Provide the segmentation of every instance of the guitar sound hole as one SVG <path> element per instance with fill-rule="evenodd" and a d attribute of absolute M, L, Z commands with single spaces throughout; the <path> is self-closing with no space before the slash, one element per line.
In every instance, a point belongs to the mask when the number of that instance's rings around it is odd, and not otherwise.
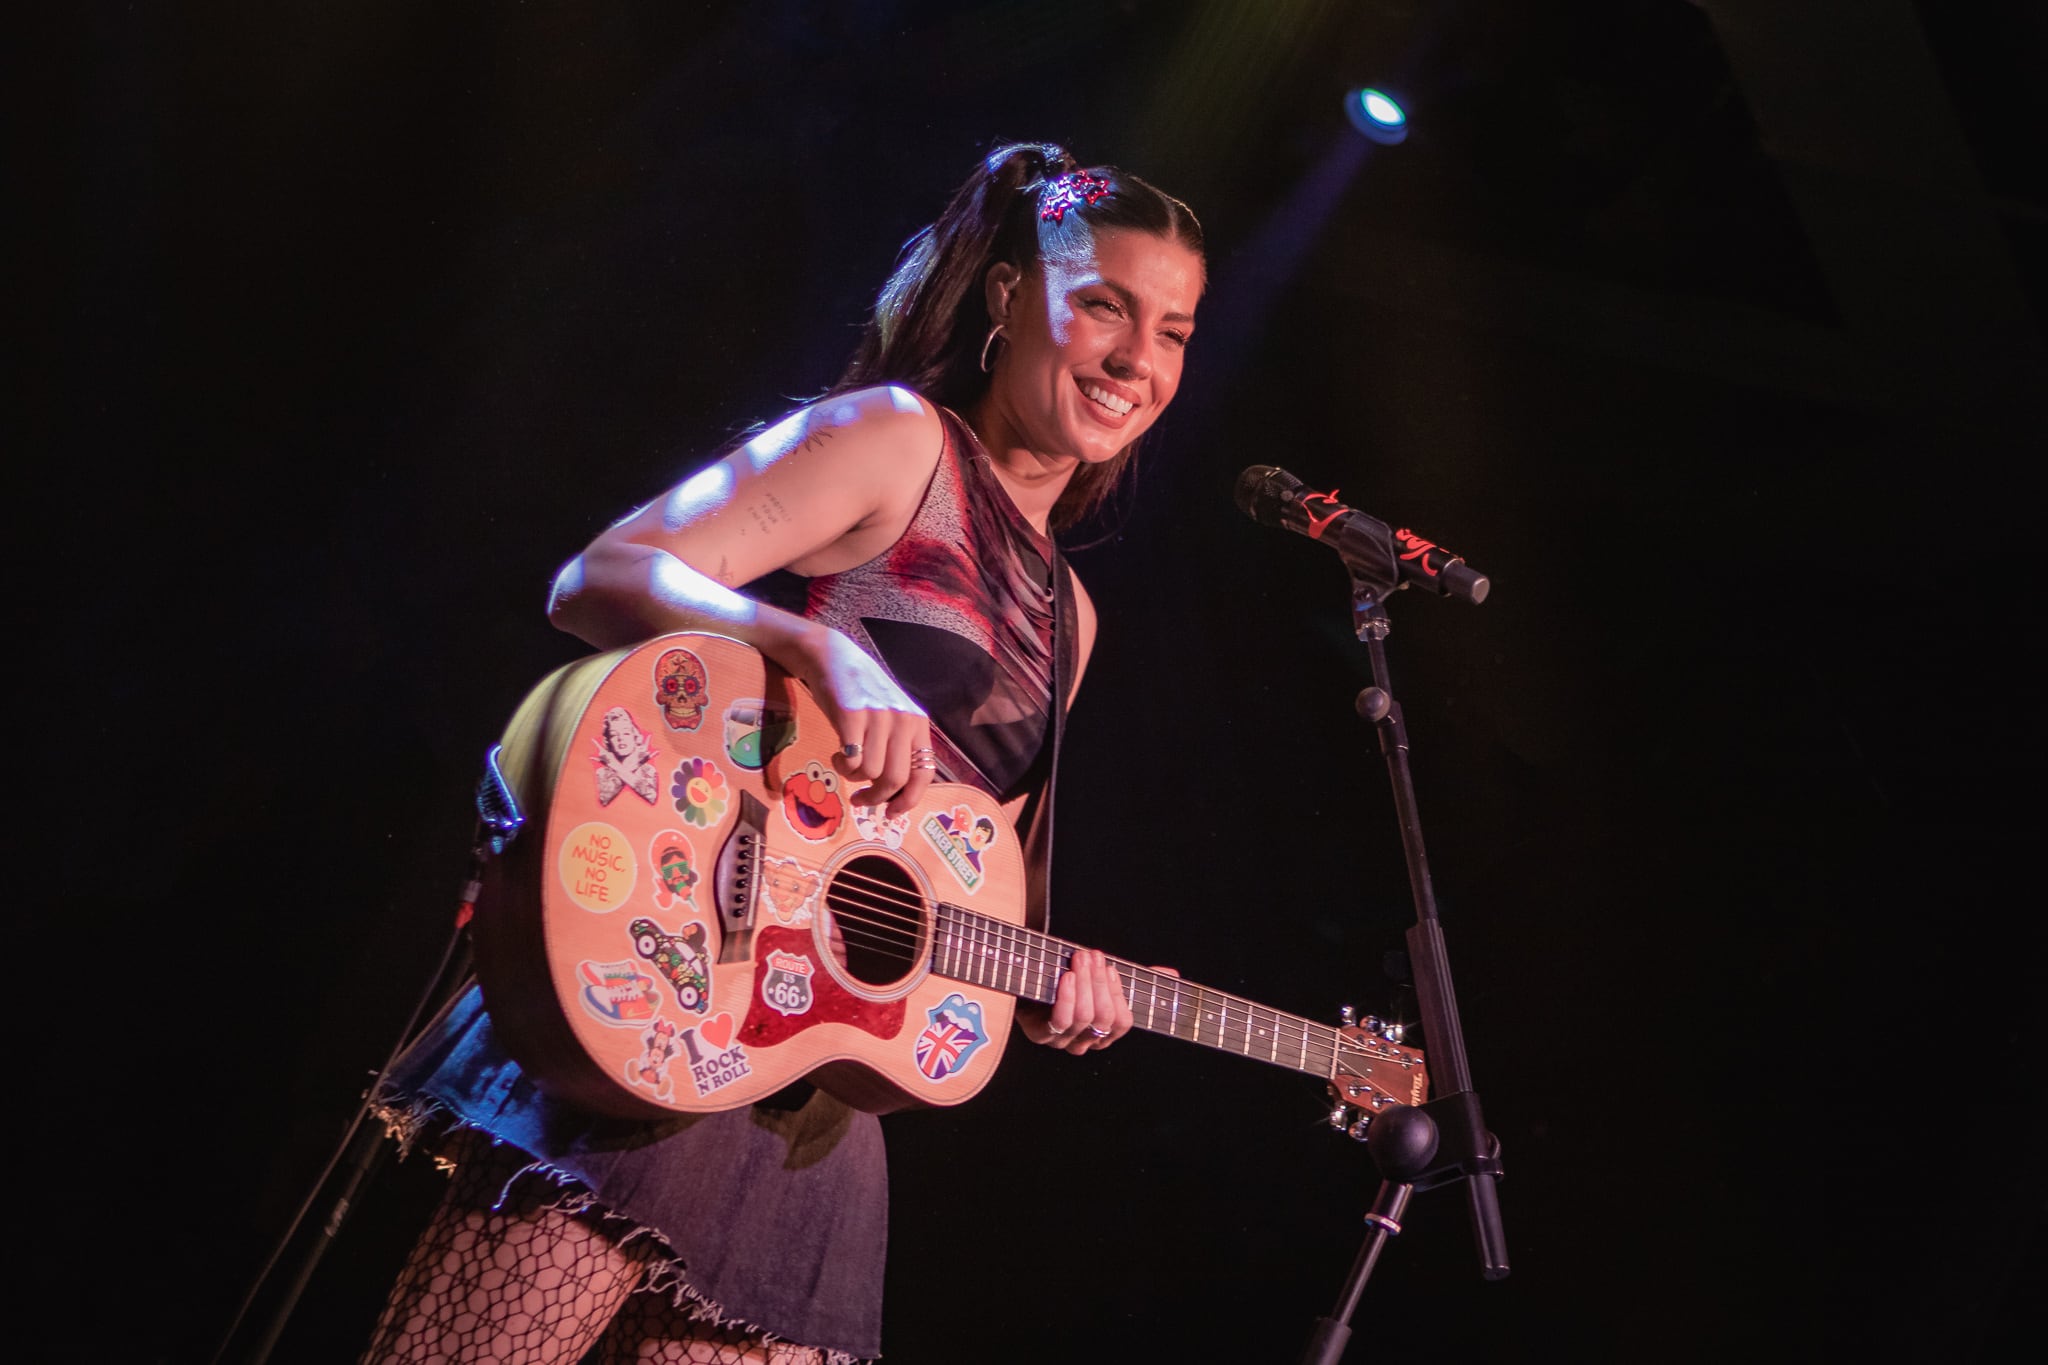
<path fill-rule="evenodd" d="M 826 893 L 835 952 L 843 949 L 842 964 L 849 975 L 866 986 L 886 986 L 907 978 L 919 964 L 925 950 L 925 915 L 922 895 L 909 873 L 891 859 L 872 855 L 853 858 L 835 872 Z"/>

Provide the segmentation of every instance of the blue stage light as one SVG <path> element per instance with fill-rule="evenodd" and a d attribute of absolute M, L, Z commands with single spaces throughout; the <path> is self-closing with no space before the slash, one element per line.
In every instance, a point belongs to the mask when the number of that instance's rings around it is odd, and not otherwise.
<path fill-rule="evenodd" d="M 1345 99 L 1345 111 L 1352 125 L 1370 139 L 1381 144 L 1392 145 L 1404 140 L 1408 132 L 1408 117 L 1399 103 L 1379 90 L 1369 87 L 1361 87 L 1348 92 Z"/>

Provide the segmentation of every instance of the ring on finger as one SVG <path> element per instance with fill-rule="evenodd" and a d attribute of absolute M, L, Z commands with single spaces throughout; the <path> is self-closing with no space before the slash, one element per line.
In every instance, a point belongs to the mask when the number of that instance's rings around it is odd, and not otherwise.
<path fill-rule="evenodd" d="M 859 743 L 849 742 L 842 745 L 842 754 L 848 761 L 858 761 L 861 755 L 863 746 Z"/>
<path fill-rule="evenodd" d="M 929 747 L 922 747 L 912 750 L 909 766 L 911 770 L 922 770 L 935 771 L 937 767 L 935 751 Z"/>
<path fill-rule="evenodd" d="M 1111 1030 L 1090 1026 L 1090 1033 L 1099 1039 L 1104 1039 L 1110 1036 Z"/>

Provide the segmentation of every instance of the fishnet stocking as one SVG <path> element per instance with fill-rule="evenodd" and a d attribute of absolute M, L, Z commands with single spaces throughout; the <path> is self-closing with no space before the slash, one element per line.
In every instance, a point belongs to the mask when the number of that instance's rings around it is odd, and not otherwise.
<path fill-rule="evenodd" d="M 603 1340 L 593 1359 L 613 1365 L 822 1365 L 819 1351 L 763 1342 L 691 1319 L 663 1293 L 635 1292 L 660 1248 L 648 1238 L 621 1246 L 600 1229 L 597 1217 L 548 1207 L 561 1193 L 538 1178 L 518 1181 L 501 1209 L 491 1209 L 507 1182 L 530 1162 L 520 1150 L 473 1139 L 456 1144 L 452 1185 L 406 1263 L 362 1359 L 363 1365 L 574 1365 Z"/>

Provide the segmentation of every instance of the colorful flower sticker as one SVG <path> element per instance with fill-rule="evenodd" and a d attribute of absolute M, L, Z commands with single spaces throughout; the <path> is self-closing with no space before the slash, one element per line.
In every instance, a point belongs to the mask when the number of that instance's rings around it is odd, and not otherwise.
<path fill-rule="evenodd" d="M 676 808 L 688 824 L 708 829 L 723 818 L 730 801 L 727 779 L 714 762 L 697 756 L 683 760 L 672 776 L 671 794 Z"/>

